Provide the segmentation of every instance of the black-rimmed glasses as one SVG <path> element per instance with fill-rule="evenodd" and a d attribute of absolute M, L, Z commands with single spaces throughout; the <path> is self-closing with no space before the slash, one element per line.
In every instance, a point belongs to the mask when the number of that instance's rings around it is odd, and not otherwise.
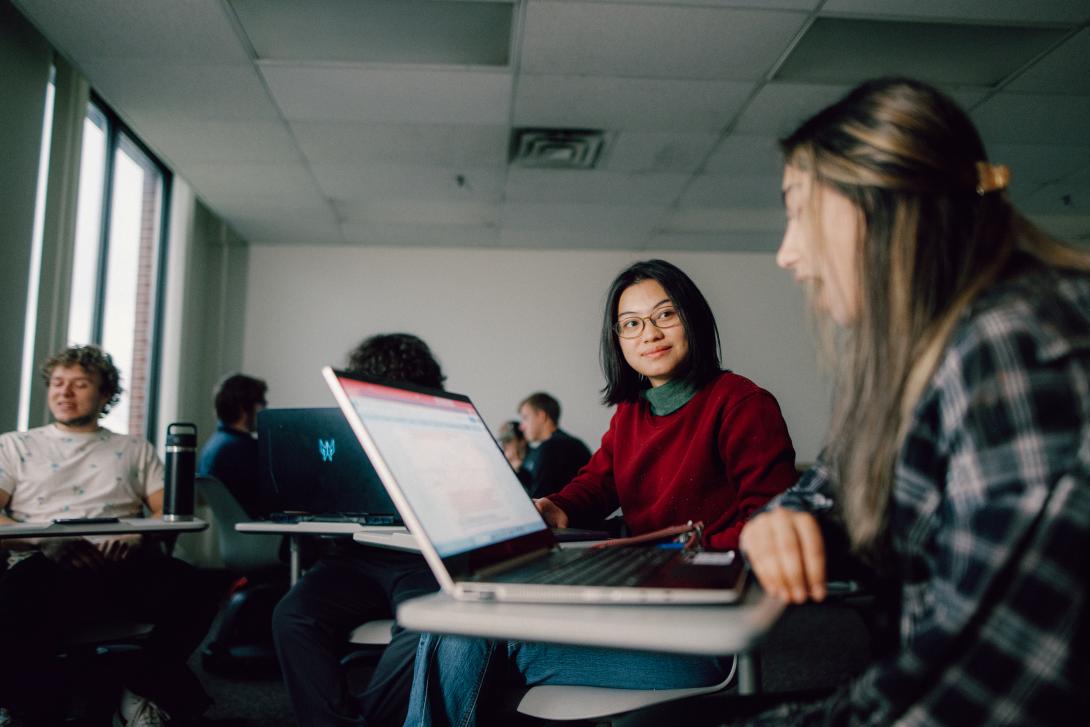
<path fill-rule="evenodd" d="M 615 331 L 619 337 L 628 339 L 640 336 L 645 328 L 645 321 L 650 323 L 658 329 L 665 329 L 681 325 L 681 318 L 674 307 L 665 307 L 655 310 L 650 316 L 639 316 L 631 315 L 620 318 L 613 326 Z"/>

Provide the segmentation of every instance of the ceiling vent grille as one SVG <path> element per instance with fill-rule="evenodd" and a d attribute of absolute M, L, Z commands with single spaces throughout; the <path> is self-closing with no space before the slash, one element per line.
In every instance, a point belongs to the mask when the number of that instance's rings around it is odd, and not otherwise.
<path fill-rule="evenodd" d="M 581 129 L 517 128 L 513 130 L 510 156 L 511 164 L 524 167 L 563 169 L 593 169 L 600 158 L 606 141 L 606 134 L 602 130 Z"/>

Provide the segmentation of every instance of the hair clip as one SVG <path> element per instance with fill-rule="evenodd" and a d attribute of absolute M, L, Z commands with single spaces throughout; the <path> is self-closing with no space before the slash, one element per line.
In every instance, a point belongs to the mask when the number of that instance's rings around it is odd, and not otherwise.
<path fill-rule="evenodd" d="M 1010 169 L 1005 165 L 986 162 L 976 162 L 977 182 L 976 191 L 979 196 L 992 192 L 1005 189 L 1009 185 L 1011 177 Z"/>

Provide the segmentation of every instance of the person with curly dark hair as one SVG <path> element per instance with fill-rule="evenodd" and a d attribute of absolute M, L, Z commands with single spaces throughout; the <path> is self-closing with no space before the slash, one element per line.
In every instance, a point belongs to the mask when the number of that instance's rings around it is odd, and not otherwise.
<path fill-rule="evenodd" d="M 281 669 L 297 721 L 306 725 L 401 725 L 405 718 L 419 634 L 396 627 L 365 688 L 353 691 L 340 661 L 347 648 L 350 631 L 366 621 L 392 618 L 399 602 L 437 591 L 438 585 L 421 555 L 364 547 L 347 540 L 328 540 L 326 552 L 277 605 L 273 615 L 274 638 Z M 426 342 L 407 332 L 373 335 L 360 343 L 348 356 L 348 366 L 354 373 L 441 390 L 446 377 Z"/>
<path fill-rule="evenodd" d="M 408 382 L 435 389 L 442 389 L 446 378 L 427 344 L 417 336 L 406 333 L 375 334 L 363 340 L 348 356 L 348 369 L 356 373 L 399 382 Z"/>
<path fill-rule="evenodd" d="M 55 658 L 61 637 L 70 624 L 105 618 L 121 618 L 155 625 L 141 655 L 122 676 L 126 687 L 114 724 L 130 725 L 162 724 L 167 714 L 179 719 L 198 715 L 211 703 L 185 661 L 206 632 L 215 613 L 216 599 L 204 588 L 195 570 L 137 535 L 4 541 L 0 559 L 0 623 L 5 624 L 4 658 L 0 660 L 0 704 L 28 724 L 59 724 L 67 690 Z M 109 355 L 96 346 L 73 346 L 46 360 L 41 370 L 53 423 L 27 431 L 0 434 L 0 528 L 13 523 L 47 523 L 58 517 L 139 517 L 145 508 L 153 518 L 162 516 L 164 468 L 152 445 L 141 437 L 114 433 L 98 424 L 103 414 L 116 404 L 121 392 L 120 373 Z"/>

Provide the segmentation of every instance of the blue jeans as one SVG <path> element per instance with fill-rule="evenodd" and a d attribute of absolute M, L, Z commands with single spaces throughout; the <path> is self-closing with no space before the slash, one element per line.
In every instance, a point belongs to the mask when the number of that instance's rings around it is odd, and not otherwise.
<path fill-rule="evenodd" d="M 405 727 L 475 727 L 497 721 L 495 697 L 511 687 L 553 684 L 639 689 L 667 689 L 706 686 L 721 682 L 731 668 L 733 657 L 712 658 L 514 641 L 492 641 L 462 637 L 425 634 L 420 637 Z"/>

